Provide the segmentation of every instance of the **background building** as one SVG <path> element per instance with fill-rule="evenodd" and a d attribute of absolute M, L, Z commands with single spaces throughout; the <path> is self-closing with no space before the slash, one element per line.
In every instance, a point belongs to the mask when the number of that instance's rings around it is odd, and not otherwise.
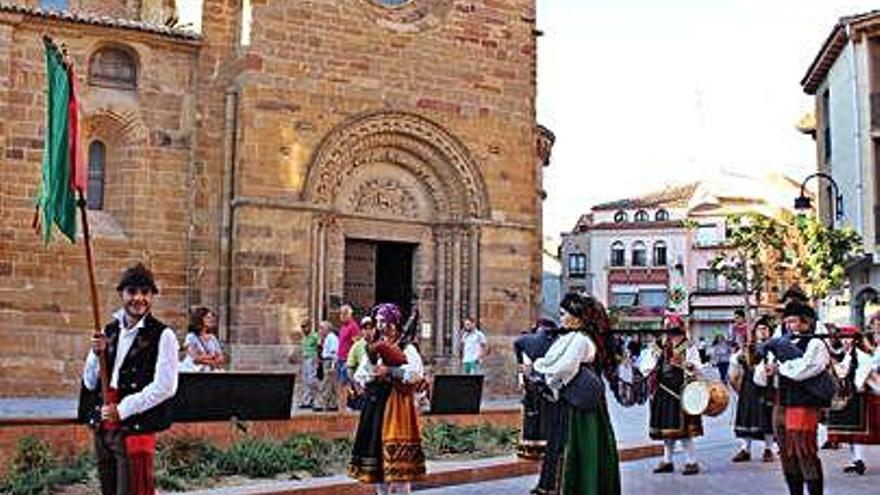
<path fill-rule="evenodd" d="M 833 28 L 801 81 L 804 92 L 815 97 L 815 129 L 805 129 L 815 137 L 818 172 L 831 175 L 839 188 L 841 201 L 837 201 L 831 183 L 819 178 L 819 215 L 827 222 L 834 222 L 835 226 L 850 226 L 861 235 L 866 256 L 848 266 L 848 287 L 840 299 L 850 303 L 852 321 L 862 324 L 865 314 L 865 304 L 877 302 L 880 279 L 880 258 L 877 253 L 880 242 L 880 143 L 880 39 L 877 29 L 880 25 L 880 11 L 841 18 Z"/>
<path fill-rule="evenodd" d="M 443 370 L 455 365 L 458 325 L 465 314 L 478 318 L 499 349 L 538 315 L 541 285 L 541 173 L 549 158 L 553 134 L 535 123 L 535 0 L 511 0 L 459 9 L 450 0 L 303 2 L 205 0 L 197 31 L 178 24 L 174 1 L 93 0 L 0 2 L 0 195 L 4 213 L 0 222 L 0 395 L 75 393 L 91 326 L 81 246 L 57 243 L 45 250 L 29 228 L 43 145 L 45 73 L 40 36 L 45 33 L 66 44 L 80 75 L 90 175 L 89 199 L 94 225 L 99 289 L 104 316 L 117 302 L 114 286 L 124 266 L 143 260 L 156 272 L 161 292 L 155 312 L 183 332 L 187 311 L 198 304 L 219 309 L 222 336 L 236 369 L 287 369 L 300 339 L 300 321 L 332 318 L 343 300 L 363 309 L 378 301 L 397 301 L 408 309 L 414 300 L 421 311 L 420 343 L 430 365 Z M 507 353 L 497 352 L 490 365 L 492 391 L 515 385 Z"/>
<path fill-rule="evenodd" d="M 670 187 L 644 196 L 623 199 L 594 206 L 589 213 L 582 215 L 574 229 L 561 235 L 562 289 L 583 289 L 594 294 L 619 316 L 622 326 L 632 327 L 645 326 L 658 327 L 665 308 L 670 307 L 687 316 L 694 336 L 707 336 L 727 332 L 735 309 L 745 307 L 743 289 L 711 271 L 711 264 L 718 254 L 727 252 L 727 216 L 751 211 L 773 216 L 790 209 L 799 192 L 799 183 L 778 174 L 755 177 L 725 172 L 691 184 Z M 765 306 L 785 289 L 783 281 L 768 280 L 765 300 L 759 302 Z M 760 303 L 752 298 L 750 306 L 757 309 Z"/>

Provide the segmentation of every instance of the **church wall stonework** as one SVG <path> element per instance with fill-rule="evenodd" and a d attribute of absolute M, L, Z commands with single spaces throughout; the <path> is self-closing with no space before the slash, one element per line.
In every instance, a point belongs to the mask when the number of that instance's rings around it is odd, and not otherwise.
<path fill-rule="evenodd" d="M 152 33 L 52 21 L 53 36 L 67 41 L 78 67 L 86 67 L 89 52 L 110 37 L 135 51 L 143 70 L 134 95 L 86 89 L 88 130 L 108 143 L 106 206 L 96 248 L 104 314 L 113 305 L 116 276 L 125 265 L 138 259 L 152 264 L 162 288 L 157 312 L 183 332 L 187 309 L 203 303 L 221 312 L 221 334 L 235 369 L 289 370 L 297 361 L 301 321 L 334 317 L 343 296 L 345 239 L 349 238 L 415 243 L 414 286 L 424 324 L 422 347 L 434 370 L 453 370 L 457 320 L 468 314 L 479 317 L 493 345 L 487 386 L 491 393 L 505 393 L 515 386 L 509 343 L 537 315 L 540 273 L 540 166 L 536 167 L 534 0 L 487 1 L 416 0 L 397 10 L 369 0 L 315 1 L 253 0 L 250 44 L 239 45 L 240 3 L 205 0 L 201 39 L 187 40 Z M 0 13 L 0 83 L 0 106 L 14 117 L 0 123 L 4 214 L 0 222 L 0 360 L 24 374 L 36 371 L 33 383 L 0 376 L 0 394 L 68 395 L 74 393 L 90 323 L 80 245 L 54 244 L 44 251 L 29 230 L 30 202 L 38 179 L 43 116 L 40 18 Z M 48 353 L 27 351 L 27 346 L 52 350 Z"/>

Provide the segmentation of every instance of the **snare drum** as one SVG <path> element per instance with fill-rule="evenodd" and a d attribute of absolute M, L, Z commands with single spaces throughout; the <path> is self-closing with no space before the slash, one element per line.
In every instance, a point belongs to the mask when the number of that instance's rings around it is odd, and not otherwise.
<path fill-rule="evenodd" d="M 722 382 L 716 381 L 708 381 L 700 380 L 689 383 L 684 389 L 681 395 L 681 405 L 684 412 L 689 415 L 700 415 L 717 416 L 724 412 L 729 403 L 729 394 L 727 388 Z"/>

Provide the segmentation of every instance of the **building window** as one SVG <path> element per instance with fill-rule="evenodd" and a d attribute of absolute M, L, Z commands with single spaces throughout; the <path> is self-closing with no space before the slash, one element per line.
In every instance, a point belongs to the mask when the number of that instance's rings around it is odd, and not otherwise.
<path fill-rule="evenodd" d="M 104 178 L 106 158 L 106 147 L 102 142 L 96 140 L 90 144 L 88 152 L 88 166 L 87 205 L 88 209 L 95 210 L 99 210 L 103 209 L 104 182 Z"/>
<path fill-rule="evenodd" d="M 698 247 L 708 247 L 720 245 L 722 240 L 720 237 L 717 226 L 713 224 L 709 225 L 701 225 L 697 227 L 695 237 L 695 245 Z"/>
<path fill-rule="evenodd" d="M 646 246 L 644 242 L 638 241 L 633 243 L 632 250 L 632 266 L 638 267 L 642 267 L 647 266 L 647 257 Z"/>
<path fill-rule="evenodd" d="M 822 95 L 822 117 L 823 137 L 824 159 L 827 164 L 831 161 L 832 153 L 831 128 L 830 115 L 830 94 L 829 90 L 825 90 Z"/>
<path fill-rule="evenodd" d="M 627 221 L 628 220 L 628 216 L 626 212 L 622 210 L 615 212 L 614 218 L 614 222 L 619 223 L 623 223 Z"/>
<path fill-rule="evenodd" d="M 621 267 L 625 265 L 625 249 L 624 244 L 620 241 L 615 241 L 611 246 L 611 267 Z"/>
<path fill-rule="evenodd" d="M 40 0 L 39 4 L 40 8 L 47 11 L 56 10 L 66 10 L 69 8 L 69 4 L 68 0 Z"/>
<path fill-rule="evenodd" d="M 610 306 L 618 308 L 634 307 L 637 303 L 638 295 L 637 291 L 622 291 L 612 290 L 610 301 Z"/>
<path fill-rule="evenodd" d="M 568 262 L 569 262 L 568 266 L 569 276 L 576 278 L 582 278 L 586 276 L 587 269 L 586 266 L 586 255 L 582 253 L 574 253 L 569 255 Z"/>
<path fill-rule="evenodd" d="M 648 222 L 650 217 L 648 213 L 647 212 L 643 210 L 638 210 L 640 211 L 637 211 L 634 217 L 634 221 L 637 222 Z"/>
<path fill-rule="evenodd" d="M 669 219 L 669 213 L 666 209 L 661 209 L 656 212 L 655 216 L 655 220 L 659 222 L 668 221 Z"/>
<path fill-rule="evenodd" d="M 655 308 L 665 308 L 667 305 L 667 290 L 663 288 L 652 289 L 640 289 L 638 297 L 638 305 L 642 307 Z"/>
<path fill-rule="evenodd" d="M 252 21 L 252 8 L 250 0 L 242 0 L 241 5 L 241 23 L 239 37 L 239 42 L 241 47 L 247 47 L 251 44 Z"/>
<path fill-rule="evenodd" d="M 129 90 L 135 90 L 137 86 L 137 65 L 131 53 L 124 49 L 113 47 L 107 47 L 99 50 L 92 55 L 89 66 L 89 81 L 90 85 Z"/>
<path fill-rule="evenodd" d="M 654 243 L 653 250 L 653 262 L 654 266 L 667 266 L 667 249 L 665 241 L 658 241 Z"/>
<path fill-rule="evenodd" d="M 697 269 L 697 289 L 703 291 L 718 291 L 718 275 L 709 269 Z"/>

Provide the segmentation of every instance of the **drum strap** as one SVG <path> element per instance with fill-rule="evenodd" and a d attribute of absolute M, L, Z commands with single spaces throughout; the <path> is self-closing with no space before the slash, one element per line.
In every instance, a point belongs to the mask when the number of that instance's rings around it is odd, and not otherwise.
<path fill-rule="evenodd" d="M 677 399 L 677 400 L 681 400 L 681 396 L 673 391 L 665 385 L 661 383 L 659 385 L 662 390 L 663 390 Z"/>

